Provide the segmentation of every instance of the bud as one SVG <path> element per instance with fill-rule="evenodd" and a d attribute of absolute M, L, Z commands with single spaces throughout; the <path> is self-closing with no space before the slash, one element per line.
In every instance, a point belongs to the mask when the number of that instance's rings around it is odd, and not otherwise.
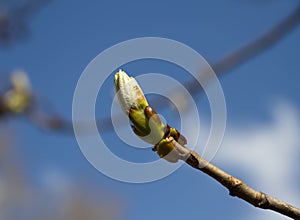
<path fill-rule="evenodd" d="M 124 113 L 128 115 L 131 108 L 134 108 L 140 110 L 144 110 L 145 107 L 149 105 L 142 91 L 137 82 L 133 77 L 129 77 L 125 72 L 120 69 L 115 75 L 114 80 L 115 87 L 117 94 L 118 99 L 122 109 Z"/>
<path fill-rule="evenodd" d="M 155 111 L 149 106 L 147 101 L 142 91 L 137 82 L 133 77 L 129 77 L 124 71 L 120 70 L 115 74 L 114 81 L 118 99 L 120 104 L 123 111 L 129 118 L 132 123 L 132 128 L 135 134 L 139 137 L 146 142 L 154 145 L 153 151 L 157 151 L 158 155 L 163 158 L 170 162 L 176 162 L 180 159 L 182 160 L 186 158 L 190 151 L 185 148 L 184 146 L 187 142 L 184 136 L 183 136 L 174 128 L 172 128 L 168 125 L 163 124 L 161 120 Z"/>
<path fill-rule="evenodd" d="M 114 80 L 116 90 L 118 99 L 122 109 L 124 113 L 128 115 L 130 120 L 133 123 L 132 128 L 135 134 L 139 136 L 143 140 L 154 145 L 158 143 L 162 139 L 164 135 L 164 130 L 165 126 L 162 122 L 159 117 L 153 109 L 149 106 L 147 101 L 142 91 L 137 82 L 133 77 L 129 77 L 124 71 L 120 70 L 116 74 Z"/>
<path fill-rule="evenodd" d="M 32 96 L 30 83 L 28 77 L 25 72 L 19 71 L 17 71 L 12 74 L 11 79 L 11 84 L 12 88 L 4 95 L 3 101 L 5 106 L 10 112 L 15 113 L 20 113 L 24 112 L 28 108 L 32 101 Z"/>
<path fill-rule="evenodd" d="M 157 152 L 160 157 L 163 158 L 169 162 L 174 163 L 175 163 L 179 160 L 183 160 L 185 161 L 190 155 L 191 151 L 187 148 L 182 145 L 178 142 L 171 136 L 168 137 L 163 139 L 156 145 L 157 149 Z"/>

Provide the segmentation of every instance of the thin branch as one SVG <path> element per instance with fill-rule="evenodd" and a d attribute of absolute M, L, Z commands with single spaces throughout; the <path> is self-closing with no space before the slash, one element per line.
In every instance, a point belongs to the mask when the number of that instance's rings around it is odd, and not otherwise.
<path fill-rule="evenodd" d="M 300 4 L 294 11 L 275 26 L 258 38 L 230 54 L 217 62 L 213 65 L 213 69 L 218 73 L 225 72 L 242 64 L 248 60 L 260 54 L 268 49 L 277 43 L 299 25 L 300 19 Z"/>
<path fill-rule="evenodd" d="M 217 75 L 223 74 L 239 66 L 266 51 L 270 48 L 275 45 L 297 27 L 300 23 L 300 5 L 280 22 L 263 34 L 257 38 L 227 55 L 218 61 L 210 65 Z M 202 87 L 197 81 L 191 81 L 185 84 L 187 89 L 192 95 L 202 91 Z"/>
<path fill-rule="evenodd" d="M 210 163 L 198 155 L 196 152 L 192 151 L 188 158 L 185 162 L 194 168 L 203 172 L 213 178 L 229 190 L 229 195 L 237 197 L 251 204 L 256 207 L 263 209 L 267 209 L 272 210 L 281 214 L 287 216 L 296 220 L 300 220 L 300 209 L 297 208 L 289 204 L 264 193 L 255 190 L 242 181 L 227 173 L 222 170 L 214 165 Z"/>
<path fill-rule="evenodd" d="M 250 187 L 244 182 L 229 174 L 212 164 L 203 158 L 195 152 L 190 150 L 186 147 L 180 144 L 171 137 L 170 142 L 171 140 L 174 147 L 174 150 L 164 157 L 167 161 L 174 161 L 174 158 L 179 159 L 184 161 L 192 167 L 203 172 L 211 177 L 217 181 L 229 190 L 229 195 L 237 197 L 251 204 L 256 207 L 263 209 L 267 209 L 272 210 L 281 214 L 287 216 L 296 220 L 300 220 L 300 209 L 285 202 L 275 198 L 262 192 L 257 191 Z"/>

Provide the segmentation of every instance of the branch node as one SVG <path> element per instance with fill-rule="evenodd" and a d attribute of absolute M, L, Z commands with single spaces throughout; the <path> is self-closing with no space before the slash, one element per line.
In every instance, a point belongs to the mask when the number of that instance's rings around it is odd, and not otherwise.
<path fill-rule="evenodd" d="M 197 157 L 195 156 L 193 150 L 188 158 L 187 157 L 186 163 L 187 163 L 191 166 L 195 168 L 198 168 L 199 170 L 199 161 Z"/>
<path fill-rule="evenodd" d="M 229 195 L 234 197 L 238 194 L 235 192 L 237 192 L 239 188 L 243 183 L 242 181 L 232 176 L 230 176 L 230 184 L 229 191 Z"/>
<path fill-rule="evenodd" d="M 266 209 L 268 208 L 270 203 L 269 202 L 267 198 L 267 195 L 266 194 L 262 192 L 258 192 L 256 195 L 256 207 L 263 208 L 261 209 Z"/>
<path fill-rule="evenodd" d="M 244 183 L 240 180 L 232 176 L 230 177 L 231 181 L 231 186 L 235 188 L 243 184 Z"/>

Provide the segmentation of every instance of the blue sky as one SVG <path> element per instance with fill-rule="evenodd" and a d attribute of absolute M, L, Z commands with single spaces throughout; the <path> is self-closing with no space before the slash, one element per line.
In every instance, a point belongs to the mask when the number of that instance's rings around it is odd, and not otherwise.
<path fill-rule="evenodd" d="M 104 2 L 93 0 L 89 1 L 52 1 L 29 20 L 30 32 L 28 39 L 7 48 L 0 48 L 0 63 L 1 71 L 10 72 L 16 69 L 22 69 L 28 73 L 35 92 L 49 113 L 57 113 L 71 121 L 73 93 L 80 75 L 92 59 L 104 50 L 120 42 L 134 38 L 151 36 L 169 38 L 183 43 L 194 49 L 210 62 L 214 62 L 263 33 L 282 19 L 297 6 L 298 1 L 239 1 L 235 0 L 178 2 L 172 1 L 116 1 Z M 300 108 L 299 77 L 300 25 L 275 46 L 246 63 L 220 77 L 227 105 L 227 127 L 223 145 L 213 162 L 235 175 L 243 178 L 255 187 L 277 195 L 291 202 L 300 203 L 292 192 L 288 192 L 276 182 L 283 175 L 290 175 L 286 178 L 299 185 L 299 175 L 297 170 L 285 170 L 298 165 L 290 161 L 299 161 L 299 139 L 296 132 L 300 130 L 299 120 Z M 98 172 L 84 157 L 73 135 L 56 132 L 42 132 L 25 119 L 14 119 L 4 125 L 14 136 L 18 154 L 24 166 L 30 183 L 45 191 L 52 184 L 78 185 L 88 191 L 112 192 L 125 208 L 123 219 L 149 219 L 158 218 L 181 219 L 186 218 L 213 219 L 253 219 L 257 218 L 286 219 L 276 214 L 255 209 L 244 202 L 228 196 L 227 191 L 209 177 L 193 170 L 185 165 L 171 175 L 159 181 L 140 185 L 124 183 L 113 180 Z M 186 76 L 179 70 L 163 63 L 145 62 L 129 65 L 127 70 L 134 76 L 148 72 L 162 72 L 184 82 Z M 110 117 L 110 106 L 112 101 L 113 79 L 112 74 L 103 89 L 104 98 L 100 97 L 101 106 L 97 105 L 97 117 Z M 115 138 L 114 132 L 109 132 L 102 135 L 115 154 L 124 155 L 134 151 Z M 209 108 L 201 105 L 203 98 L 197 95 L 195 101 L 203 111 L 204 129 L 208 129 L 206 122 L 209 117 Z M 141 159 L 154 160 L 158 157 L 150 151 L 144 151 Z M 171 124 L 176 124 L 176 117 L 170 117 Z M 277 158 L 284 166 L 276 167 Z M 262 154 L 263 158 L 256 159 L 256 155 Z M 265 169 L 258 167 L 266 165 Z M 169 113 L 166 109 L 163 114 Z M 282 181 L 281 185 L 288 184 Z"/>

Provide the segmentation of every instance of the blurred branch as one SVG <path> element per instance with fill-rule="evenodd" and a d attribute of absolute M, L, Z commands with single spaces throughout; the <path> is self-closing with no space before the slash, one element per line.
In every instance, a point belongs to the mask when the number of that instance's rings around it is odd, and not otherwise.
<path fill-rule="evenodd" d="M 242 181 L 227 173 L 210 163 L 198 155 L 196 152 L 192 151 L 189 157 L 185 162 L 194 168 L 203 172 L 213 178 L 229 190 L 229 195 L 237 197 L 251 204 L 256 207 L 263 209 L 268 209 L 282 214 L 296 220 L 300 220 L 300 209 L 289 204 L 264 193 L 255 190 Z"/>
<path fill-rule="evenodd" d="M 300 23 L 300 4 L 298 7 L 280 22 L 273 27 L 269 30 L 254 40 L 242 47 L 237 49 L 231 53 L 225 56 L 216 62 L 211 65 L 212 69 L 219 75 L 223 74 L 235 68 L 265 51 L 269 48 L 273 46 L 281 40 L 288 34 L 297 27 Z M 192 96 L 198 93 L 204 91 L 198 81 L 193 80 L 184 84 L 184 85 Z M 112 129 L 112 125 L 111 121 L 106 118 L 102 118 L 97 121 L 101 131 L 109 131 Z M 167 107 L 159 99 L 155 99 L 150 101 L 152 106 L 156 106 L 161 109 Z M 209 83 L 210 81 L 209 75 L 204 73 L 211 70 L 205 70 L 199 73 L 199 77 L 204 75 L 204 83 Z M 170 91 L 168 97 L 172 96 L 172 94 L 177 94 L 176 88 L 174 91 Z M 184 99 L 184 97 L 181 98 Z"/>
<path fill-rule="evenodd" d="M 300 21 L 300 4 L 293 12 L 276 25 L 259 37 L 242 47 L 234 51 L 213 64 L 212 67 L 217 74 L 220 75 L 239 66 L 254 57 L 262 53 L 280 41 L 289 33 L 299 25 Z M 37 100 L 32 100 L 31 106 L 25 113 L 36 126 L 44 130 L 73 133 L 72 122 L 56 114 L 49 114 L 39 107 Z M 101 131 L 110 131 L 112 128 L 112 124 L 109 117 L 98 119 L 97 123 Z M 202 91 L 202 87 L 194 80 L 185 84 L 185 86 L 192 95 Z M 29 11 L 34 11 L 39 7 L 34 7 L 30 4 L 22 6 L 18 13 L 26 17 Z M 161 108 L 167 107 L 165 105 L 161 105 L 161 103 L 153 100 L 152 104 Z M 75 123 L 79 123 L 83 125 L 82 127 L 88 129 L 89 122 L 73 122 Z M 0 116 L 5 106 L 1 105 L 2 101 L 0 95 Z M 205 75 L 205 71 L 198 75 Z M 210 78 L 206 78 L 207 82 L 209 82 Z M 50 0 L 45 0 L 41 2 L 46 2 Z M 1 24 L 0 26 L 0 34 L 1 32 Z M 170 94 L 174 94 L 173 90 Z"/>
<path fill-rule="evenodd" d="M 239 48 L 211 65 L 212 69 L 216 72 L 217 75 L 220 75 L 239 66 L 257 56 L 276 44 L 299 25 L 300 21 L 300 4 L 296 9 L 280 22 L 262 35 L 240 48 Z M 185 85 L 191 94 L 194 94 L 202 90 L 201 86 L 195 81 L 191 81 Z"/>
<path fill-rule="evenodd" d="M 0 45 L 6 46 L 10 46 L 18 40 L 25 38 L 28 34 L 29 30 L 27 22 L 28 18 L 38 11 L 51 0 L 32 0 L 30 1 L 22 1 L 22 5 L 21 3 L 20 6 L 15 6 L 11 9 L 7 9 L 4 4 L 5 3 L 0 3 Z"/>

